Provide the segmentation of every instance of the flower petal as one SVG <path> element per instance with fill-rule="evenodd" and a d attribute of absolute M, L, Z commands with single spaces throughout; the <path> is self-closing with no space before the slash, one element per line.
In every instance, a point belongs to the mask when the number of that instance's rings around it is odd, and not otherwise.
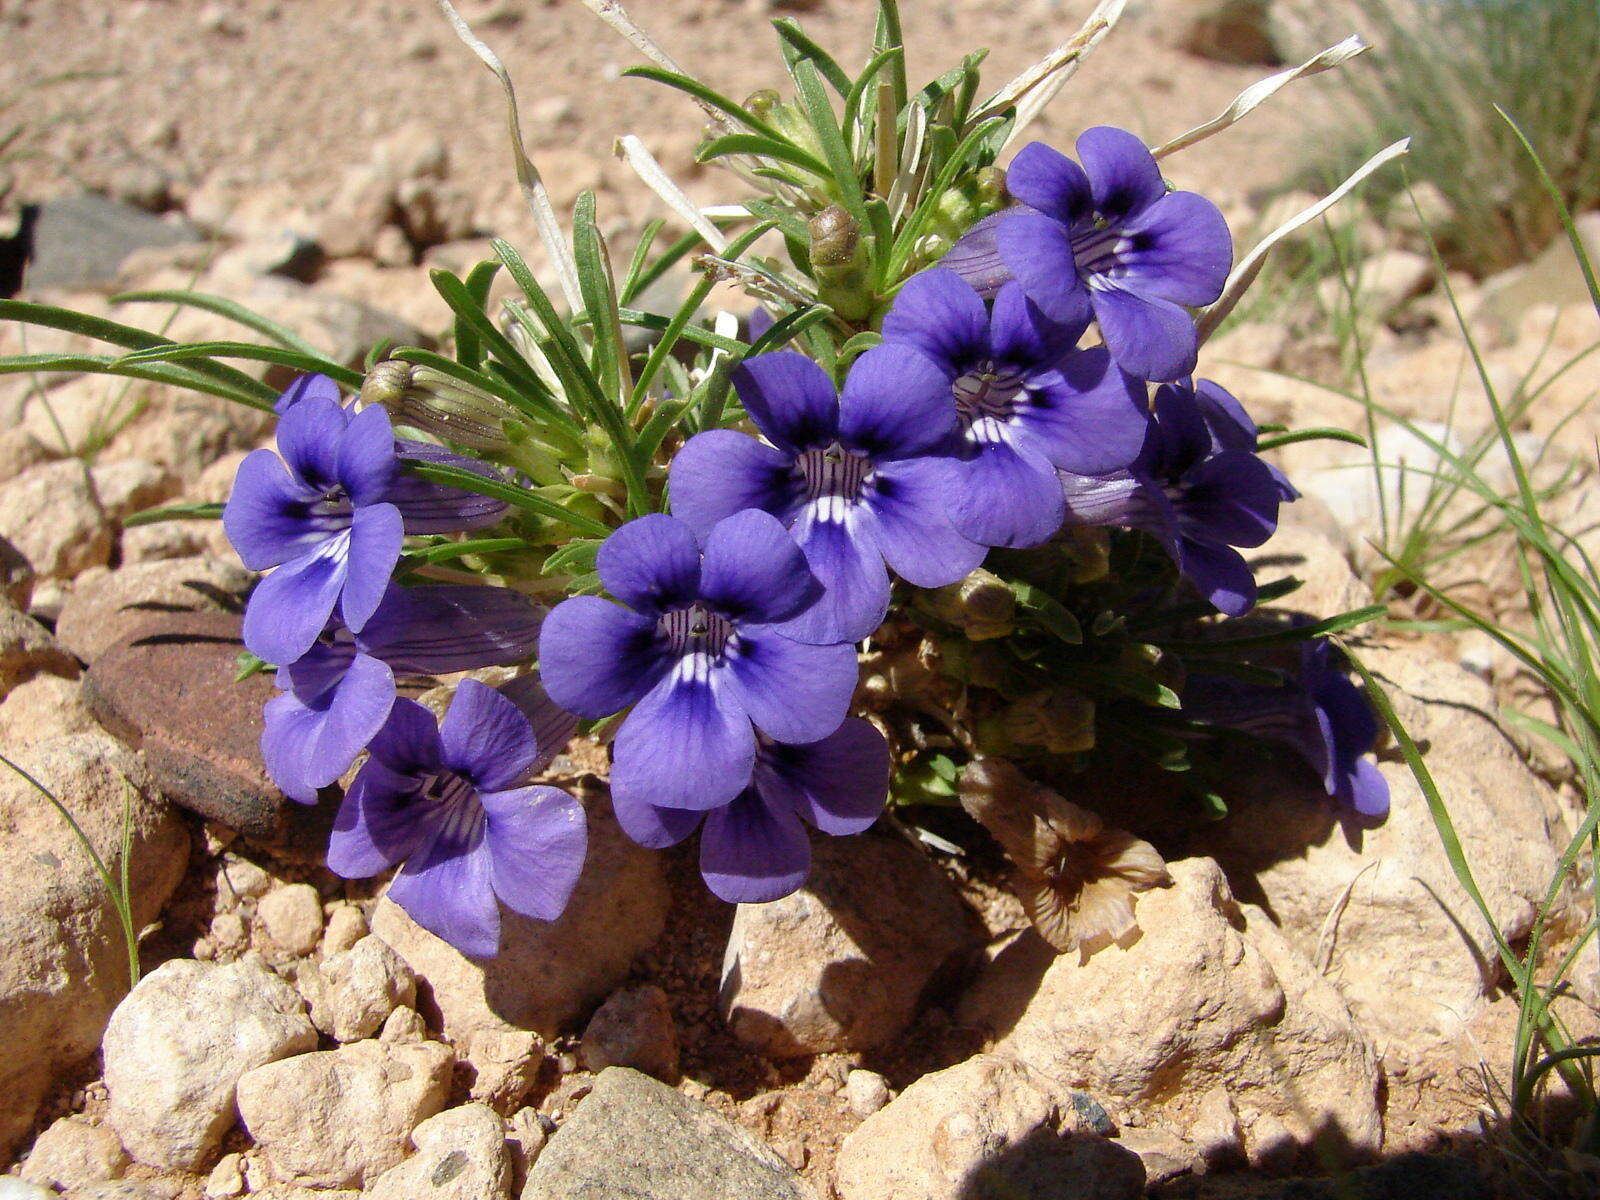
<path fill-rule="evenodd" d="M 747 413 L 771 444 L 791 454 L 833 441 L 838 431 L 838 402 L 835 387 L 820 366 L 799 353 L 784 351 L 748 357 L 733 372 L 733 382 Z"/>
<path fill-rule="evenodd" d="M 981 298 L 990 299 L 1012 277 L 999 254 L 996 232 L 998 225 L 1012 215 L 1013 210 L 1002 210 L 980 220 L 967 230 L 941 259 L 937 265 L 958 275 L 977 291 Z"/>
<path fill-rule="evenodd" d="M 1007 547 L 1032 547 L 1047 541 L 1060 528 L 1065 514 L 1065 501 L 1055 471 L 1046 458 L 1031 447 L 999 438 L 982 444 L 974 455 L 950 467 L 946 509 L 955 531 L 981 545 Z"/>
<path fill-rule="evenodd" d="M 619 804 L 642 804 L 701 811 L 726 805 L 748 783 L 755 756 L 755 738 L 748 715 L 728 684 L 728 672 L 706 668 L 704 655 L 689 655 L 644 698 L 625 719 L 614 743 L 611 789 Z"/>
<path fill-rule="evenodd" d="M 779 742 L 812 742 L 828 736 L 837 729 L 847 713 L 859 674 L 853 644 L 811 645 L 794 641 L 770 627 L 745 627 L 728 649 L 728 664 L 734 678 L 729 690 L 736 696 L 757 728 Z"/>
<path fill-rule="evenodd" d="M 687 524 L 702 539 L 718 521 L 749 508 L 767 511 L 786 524 L 792 522 L 801 495 L 792 456 L 734 430 L 716 429 L 694 435 L 675 453 L 670 467 L 669 488 L 673 515 Z"/>
<path fill-rule="evenodd" d="M 500 915 L 494 888 L 492 861 L 482 835 L 483 818 L 480 812 L 474 837 L 459 839 L 440 836 L 408 859 L 386 893 L 419 925 L 438 936 L 467 957 L 492 958 L 499 949 Z"/>
<path fill-rule="evenodd" d="M 847 505 L 841 520 L 827 519 L 827 509 L 814 503 L 803 512 L 793 531 L 810 569 L 824 590 L 813 606 L 778 627 L 782 633 L 798 641 L 823 645 L 860 642 L 878 628 L 886 614 L 890 597 L 889 579 L 876 539 L 876 523 L 863 504 Z"/>
<path fill-rule="evenodd" d="M 1091 183 L 1083 168 L 1052 147 L 1036 141 L 1019 150 L 1006 171 L 1006 187 L 1013 197 L 1058 222 L 1070 224 L 1091 214 L 1093 203 Z"/>
<path fill-rule="evenodd" d="M 887 343 L 863 353 L 850 368 L 840 400 L 839 439 L 846 448 L 857 451 L 878 462 L 919 456 L 940 449 L 954 437 L 957 427 L 957 414 L 948 375 L 930 357 L 908 345 Z"/>
<path fill-rule="evenodd" d="M 346 561 L 349 531 L 343 531 L 308 553 L 278 567 L 257 585 L 247 605 L 243 623 L 243 641 L 249 650 L 267 662 L 279 665 L 293 663 L 310 649 L 327 625 L 346 581 Z"/>
<path fill-rule="evenodd" d="M 811 854 L 808 835 L 798 818 L 790 812 L 774 812 L 749 788 L 731 803 L 708 814 L 701 834 L 699 867 L 711 892 L 729 903 L 766 903 L 786 896 L 802 885 L 809 873 Z"/>
<path fill-rule="evenodd" d="M 444 764 L 469 779 L 482 791 L 499 791 L 524 781 L 538 755 L 531 723 L 518 706 L 491 686 L 469 678 L 459 684 L 439 729 Z"/>
<path fill-rule="evenodd" d="M 535 760 L 529 769 L 530 773 L 537 773 L 547 768 L 553 759 L 565 749 L 577 732 L 578 718 L 558 705 L 548 696 L 538 676 L 530 673 L 498 685 L 496 690 L 517 706 L 531 726 L 537 751 Z"/>
<path fill-rule="evenodd" d="M 1068 226 L 1041 213 L 1015 213 L 997 227 L 996 236 L 999 253 L 1014 278 L 1049 320 L 1069 328 L 1087 321 L 1090 309 L 1088 292 L 1079 276 Z"/>
<path fill-rule="evenodd" d="M 276 434 L 276 444 L 290 471 L 320 493 L 340 485 L 338 460 L 341 443 L 351 419 L 335 398 L 313 395 L 294 405 L 279 418 Z"/>
<path fill-rule="evenodd" d="M 375 504 L 357 509 L 352 518 L 346 575 L 340 602 L 341 615 L 346 626 L 354 633 L 359 633 L 377 609 L 390 585 L 392 573 L 399 558 L 404 538 L 402 519 L 398 510 L 390 504 Z"/>
<path fill-rule="evenodd" d="M 955 272 L 937 267 L 920 272 L 904 284 L 883 320 L 882 333 L 886 342 L 905 344 L 922 351 L 950 375 L 958 375 L 972 363 L 987 356 L 989 319 L 979 293 Z"/>
<path fill-rule="evenodd" d="M 874 476 L 875 490 L 869 501 L 876 542 L 888 564 L 905 580 L 919 587 L 936 587 L 957 581 L 979 566 L 986 555 L 985 548 L 960 532 L 951 521 L 946 508 L 947 490 L 961 466 L 956 460 L 928 458 L 884 465 Z"/>
<path fill-rule="evenodd" d="M 648 849 L 662 849 L 678 844 L 694 832 L 704 817 L 704 812 L 659 807 L 644 803 L 627 803 L 613 798 L 613 809 L 619 825 L 627 836 L 637 844 Z"/>
<path fill-rule="evenodd" d="M 1143 210 L 1166 195 L 1166 186 L 1157 163 L 1143 141 L 1128 131 L 1108 126 L 1096 126 L 1085 131 L 1076 142 L 1076 151 L 1090 182 L 1096 211 L 1108 217 L 1120 217 Z"/>
<path fill-rule="evenodd" d="M 410 699 L 399 699 L 394 702 L 385 724 L 369 744 L 371 760 L 379 762 L 396 775 L 418 777 L 435 772 L 443 766 L 443 754 L 436 717 L 427 709 Z"/>
<path fill-rule="evenodd" d="M 1261 546 L 1275 532 L 1281 500 L 1277 479 L 1263 461 L 1244 451 L 1227 451 L 1210 458 L 1185 475 L 1183 492 L 1174 502 L 1181 530 L 1188 536 L 1245 547 Z"/>
<path fill-rule="evenodd" d="M 1213 303 L 1221 294 L 1232 264 L 1232 239 L 1222 213 L 1211 201 L 1191 192 L 1174 192 L 1164 197 L 1121 227 L 1121 232 L 1132 247 L 1118 252 L 1118 262 L 1129 288 L 1144 295 L 1191 307 Z"/>
<path fill-rule="evenodd" d="M 313 399 L 330 400 L 336 404 L 342 404 L 342 396 L 336 383 L 324 374 L 309 374 L 297 377 L 280 395 L 274 403 L 273 411 L 281 417 L 292 407 L 304 400 Z"/>
<path fill-rule="evenodd" d="M 408 534 L 450 533 L 486 527 L 503 519 L 510 507 L 508 502 L 454 486 L 436 483 L 404 470 L 397 472 L 381 499 L 400 508 Z M 479 460 L 455 453 L 437 445 L 396 438 L 395 446 L 400 461 L 447 465 L 491 479 L 506 482 L 506 473 Z"/>
<path fill-rule="evenodd" d="M 1008 283 L 996 296 L 991 317 L 986 358 L 1026 370 L 1044 370 L 1055 366 L 1075 348 L 1087 325 L 1087 311 L 1083 314 L 1084 320 L 1067 325 L 1058 324 L 1048 318 L 1040 308 L 1029 299 L 1020 284 Z"/>
<path fill-rule="evenodd" d="M 1361 815 L 1371 817 L 1384 817 L 1389 812 L 1391 800 L 1388 782 L 1375 764 L 1363 757 L 1352 764 L 1338 791 L 1338 798 L 1349 804 Z"/>
<path fill-rule="evenodd" d="M 1103 284 L 1090 289 L 1091 302 L 1107 348 L 1118 366 L 1138 378 L 1157 381 L 1176 379 L 1193 372 L 1197 357 L 1197 335 L 1193 319 L 1187 310 L 1171 302 L 1126 289 L 1116 284 Z"/>
<path fill-rule="evenodd" d="M 1257 425 L 1237 399 L 1220 385 L 1208 380 L 1198 380 L 1191 386 L 1195 405 L 1211 433 L 1215 449 L 1255 451 L 1259 433 Z M 1179 388 L 1185 386 L 1181 382 L 1167 386 Z"/>
<path fill-rule="evenodd" d="M 686 523 L 664 514 L 651 514 L 624 524 L 609 536 L 597 553 L 596 564 L 605 587 L 612 595 L 639 613 L 653 618 L 665 610 L 688 605 L 698 599 L 700 584 L 700 551 L 694 532 Z"/>
<path fill-rule="evenodd" d="M 557 704 L 580 717 L 594 719 L 611 715 L 639 699 L 655 685 L 671 664 L 657 640 L 655 621 L 598 597 L 581 595 L 562 602 L 547 617 L 540 632 L 539 653 L 543 683 Z"/>
<path fill-rule="evenodd" d="M 245 565 L 251 570 L 264 570 L 294 559 L 330 536 L 324 524 L 313 525 L 308 519 L 307 508 L 320 494 L 293 476 L 281 458 L 270 450 L 260 449 L 250 452 L 241 463 L 222 517 L 224 531 Z"/>
<path fill-rule="evenodd" d="M 1106 475 L 1130 465 L 1138 455 L 1145 438 L 1149 421 L 1144 405 L 1145 386 L 1116 366 L 1102 346 L 1070 354 L 1058 370 L 1029 377 L 1027 403 L 1019 405 L 1013 419 L 1014 427 L 1026 435 L 1028 443 L 1056 467 L 1085 475 Z"/>
<path fill-rule="evenodd" d="M 380 406 L 373 404 L 350 419 L 339 442 L 335 468 L 337 477 L 356 507 L 383 502 L 399 471 L 393 432 L 386 411 Z"/>
<path fill-rule="evenodd" d="M 416 779 L 393 772 L 373 758 L 362 767 L 343 799 L 330 836 L 325 865 L 336 874 L 348 879 L 370 878 L 413 855 L 434 830 L 434 815 L 418 805 L 415 793 Z"/>
<path fill-rule="evenodd" d="M 545 785 L 483 793 L 480 798 L 487 816 L 485 840 L 490 860 L 494 889 L 500 900 L 515 912 L 540 920 L 553 921 L 561 915 L 581 874 L 587 847 L 584 807 L 566 792 Z"/>
<path fill-rule="evenodd" d="M 859 833 L 871 826 L 884 811 L 890 779 L 891 759 L 888 743 L 875 727 L 861 718 L 847 718 L 831 736 L 807 745 L 764 745 L 759 753 L 754 778 L 756 787 L 772 807 L 790 810 L 824 833 L 838 836 Z"/>
<path fill-rule="evenodd" d="M 1226 616 L 1241 616 L 1255 605 L 1257 589 L 1251 569 L 1241 555 L 1230 547 L 1183 538 L 1178 545 L 1180 570 L 1210 603 Z"/>
<path fill-rule="evenodd" d="M 385 664 L 365 655 L 355 655 L 336 685 L 310 706 L 288 693 L 266 703 L 261 748 L 268 772 L 288 796 L 302 803 L 314 803 L 317 790 L 336 781 L 382 728 L 396 697 L 393 675 Z"/>
<path fill-rule="evenodd" d="M 391 583 L 381 602 L 356 639 L 362 649 L 404 673 L 429 675 L 450 673 L 492 665 L 509 665 L 534 656 L 544 611 L 527 596 L 511 589 L 484 585 L 428 585 L 405 587 Z"/>
<path fill-rule="evenodd" d="M 706 536 L 700 592 L 702 598 L 732 620 L 766 624 L 791 619 L 806 610 L 822 595 L 822 585 L 808 568 L 805 556 L 781 523 L 767 512 L 749 509 L 719 521 Z"/>

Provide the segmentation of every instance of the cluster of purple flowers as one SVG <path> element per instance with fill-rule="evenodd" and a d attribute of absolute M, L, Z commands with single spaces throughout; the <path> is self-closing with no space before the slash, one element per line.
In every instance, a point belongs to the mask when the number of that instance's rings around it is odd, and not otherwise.
<path fill-rule="evenodd" d="M 863 831 L 886 804 L 891 751 L 876 727 L 848 715 L 858 676 L 856 648 L 887 616 L 893 574 L 918 588 L 951 585 L 978 567 L 991 547 L 1040 547 L 1068 524 L 1121 526 L 1149 532 L 1219 611 L 1236 615 L 1254 604 L 1254 579 L 1236 548 L 1262 544 L 1294 490 L 1255 454 L 1256 429 L 1237 402 L 1211 382 L 1190 382 L 1197 342 L 1191 308 L 1218 298 L 1232 261 L 1228 228 L 1208 200 L 1167 189 L 1149 152 L 1132 134 L 1101 127 L 1079 139 L 1081 165 L 1037 143 L 1019 153 L 1008 178 L 1017 206 L 983 222 L 939 265 L 907 281 L 882 323 L 882 344 L 857 357 L 839 389 L 819 365 L 792 351 L 746 358 L 733 380 L 758 437 L 720 428 L 691 437 L 670 465 L 671 510 L 625 523 L 597 551 L 598 578 L 612 599 L 577 595 L 544 614 L 519 593 L 486 585 L 402 586 L 392 580 L 407 535 L 474 529 L 501 519 L 503 504 L 405 474 L 404 459 L 423 456 L 490 473 L 494 468 L 395 437 L 382 407 L 352 411 L 325 378 L 301 379 L 281 400 L 278 448 L 246 458 L 223 519 L 245 564 L 266 571 L 244 618 L 247 648 L 278 668 L 280 695 L 267 706 L 263 756 L 286 794 L 308 803 L 370 752 L 343 799 L 328 863 L 358 877 L 401 866 L 390 893 L 421 924 L 472 955 L 495 952 L 501 905 L 548 920 L 561 912 L 584 859 L 583 809 L 562 792 L 528 784 L 583 719 L 624 713 L 613 743 L 612 796 L 620 826 L 642 846 L 667 847 L 699 831 L 701 870 L 714 894 L 738 903 L 772 900 L 798 888 L 810 868 L 809 826 L 833 835 Z M 498 690 L 467 681 L 442 721 L 397 693 L 396 679 L 523 663 L 537 653 L 546 694 L 530 675 Z M 1334 733 L 1325 753 L 1329 791 L 1370 809 L 1371 781 Z M 1318 729 L 1353 721 L 1348 703 L 1316 701 Z M 1101 343 L 1080 345 L 1093 323 Z"/>

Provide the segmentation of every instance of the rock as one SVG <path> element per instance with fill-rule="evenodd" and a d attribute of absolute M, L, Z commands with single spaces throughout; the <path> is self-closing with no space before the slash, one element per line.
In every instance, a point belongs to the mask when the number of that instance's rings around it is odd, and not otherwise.
<path fill-rule="evenodd" d="M 1273 65 L 1282 61 L 1274 44 L 1269 25 L 1270 0 L 1182 0 L 1181 4 L 1167 4 L 1156 13 L 1164 35 L 1180 48 L 1200 57 L 1223 63 Z"/>
<path fill-rule="evenodd" d="M 634 845 L 619 830 L 607 800 L 592 793 L 583 797 L 588 811 L 588 854 L 582 875 L 562 917 L 549 924 L 502 910 L 502 945 L 496 959 L 472 961 L 415 924 L 391 900 L 381 899 L 372 916 L 372 929 L 409 964 L 421 983 L 419 1001 L 425 1013 L 437 1009 L 446 1040 L 464 1046 L 476 1029 L 531 1029 L 548 1038 L 623 980 L 636 956 L 654 943 L 664 926 L 669 899 L 659 857 Z"/>
<path fill-rule="evenodd" d="M 899 839 L 865 835 L 847 839 L 816 838 L 811 876 L 797 893 L 765 905 L 739 905 L 724 960 L 719 1005 L 735 1036 L 771 1057 L 787 1057 L 828 1051 L 866 1049 L 885 1044 L 909 1024 L 927 988 L 976 948 L 979 930 L 940 871 L 918 849 Z"/>
<path fill-rule="evenodd" d="M 414 1043 L 427 1040 L 428 1033 L 425 1022 L 415 1009 L 404 1007 L 395 1009 L 386 1020 L 378 1036 L 381 1041 L 394 1044 Z"/>
<path fill-rule="evenodd" d="M 1380 323 L 1392 321 L 1408 303 L 1420 297 L 1432 288 L 1437 279 L 1435 263 L 1430 255 L 1402 249 L 1388 249 L 1360 262 L 1356 270 L 1354 305 L 1357 312 Z M 1329 312 L 1347 311 L 1351 303 L 1344 279 L 1336 275 L 1323 279 L 1316 290 L 1321 304 Z"/>
<path fill-rule="evenodd" d="M 1292 507 L 1293 518 L 1281 521 L 1272 539 L 1247 558 L 1260 586 L 1291 577 L 1300 581 L 1301 586 L 1273 604 L 1274 608 L 1303 614 L 1319 619 L 1354 609 L 1371 602 L 1371 594 L 1352 570 L 1350 549 L 1345 541 L 1331 535 L 1325 528 L 1302 520 L 1308 515 L 1305 498 Z"/>
<path fill-rule="evenodd" d="M 22 1170 L 22 1177 L 29 1181 L 70 1191 L 98 1182 L 119 1179 L 130 1161 L 115 1133 L 106 1126 L 92 1124 L 78 1117 L 66 1117 L 56 1121 L 35 1140 Z"/>
<path fill-rule="evenodd" d="M 1256 757 L 1249 772 L 1235 772 L 1228 819 L 1210 827 L 1201 842 L 1245 892 L 1259 897 L 1303 957 L 1327 963 L 1327 973 L 1385 1044 L 1385 1057 L 1415 1053 L 1457 1037 L 1496 987 L 1500 972 L 1492 932 L 1458 884 L 1416 782 L 1403 762 L 1379 761 L 1391 789 L 1391 813 L 1375 828 L 1343 827 L 1313 777 L 1293 760 Z M 1556 868 L 1555 799 L 1495 724 L 1493 694 L 1483 681 L 1452 663 L 1403 648 L 1361 650 L 1361 657 L 1383 682 L 1397 714 L 1419 745 L 1447 804 L 1461 844 L 1502 936 L 1515 945 L 1526 936 Z"/>
<path fill-rule="evenodd" d="M 465 1058 L 474 1075 L 469 1094 L 472 1099 L 487 1102 L 504 1111 L 519 1104 L 533 1088 L 544 1059 L 544 1044 L 537 1035 L 527 1031 L 486 1028 L 472 1030 L 468 1038 Z"/>
<path fill-rule="evenodd" d="M 0 1175 L 0 1200 L 58 1200 L 56 1193 L 48 1188 L 35 1183 L 14 1177 Z"/>
<path fill-rule="evenodd" d="M 175 1200 L 179 1193 L 169 1184 L 163 1185 L 166 1181 L 146 1180 L 125 1180 L 92 1184 L 71 1193 L 67 1200 Z M 325 1200 L 334 1200 L 330 1196 Z"/>
<path fill-rule="evenodd" d="M 0 745 L 12 745 L 33 741 L 45 736 L 103 732 L 87 705 L 79 681 L 44 673 L 16 686 L 0 704 Z"/>
<path fill-rule="evenodd" d="M 242 1166 L 242 1156 L 237 1153 L 230 1153 L 222 1156 L 210 1172 L 203 1189 L 204 1195 L 212 1200 L 220 1200 L 238 1195 L 245 1191 L 246 1186 Z"/>
<path fill-rule="evenodd" d="M 1486 280 L 1481 289 L 1473 320 L 1493 323 L 1514 330 L 1522 316 L 1531 308 L 1539 304 L 1588 305 L 1589 295 L 1580 266 L 1565 233 L 1557 233 L 1533 261 L 1504 271 Z M 1600 261 L 1600 212 L 1590 211 L 1574 216 L 1575 227 L 1591 261 Z"/>
<path fill-rule="evenodd" d="M 42 673 L 50 673 L 74 679 L 78 672 L 77 664 L 43 625 L 19 610 L 8 600 L 0 599 L 0 700 L 4 699 L 17 686 Z M 35 735 L 45 735 L 47 730 L 34 730 Z"/>
<path fill-rule="evenodd" d="M 238 1109 L 246 1130 L 260 1146 L 276 1181 L 307 1187 L 334 1188 L 364 1186 L 405 1159 L 407 1139 L 420 1122 L 441 1111 L 448 1096 L 453 1055 L 439 1043 L 391 1045 L 365 1040 L 328 1051 L 300 1055 L 251 1070 L 239 1080 Z"/>
<path fill-rule="evenodd" d="M 268 846 L 321 861 L 335 805 L 304 807 L 287 801 L 267 777 L 260 760 L 261 708 L 277 693 L 270 675 L 262 672 L 235 683 L 240 652 L 239 618 L 221 612 L 155 615 L 98 658 L 85 676 L 85 695 L 95 716 L 109 729 L 141 752 L 165 794 L 174 802 Z"/>
<path fill-rule="evenodd" d="M 152 246 L 168 246 L 200 240 L 200 232 L 186 222 L 157 218 L 135 207 L 87 192 L 48 201 L 39 206 L 26 282 L 30 289 L 87 287 L 114 281 L 122 261 L 135 251 Z"/>
<path fill-rule="evenodd" d="M 6 1054 L 0 1063 L 0 1167 L 30 1127 L 38 1104 L 58 1074 L 95 1051 L 113 1007 L 128 988 L 128 957 L 121 926 L 100 877 L 62 816 L 29 784 L 8 770 L 0 770 L 0 1028 L 5 1031 Z M 31 741 L 7 743 L 7 754 L 67 805 L 86 836 L 104 858 L 114 861 L 126 827 L 130 837 L 130 909 L 136 930 L 153 921 L 182 876 L 188 859 L 189 839 L 181 820 L 160 798 L 139 759 L 102 732 L 41 738 L 36 731 Z"/>
<path fill-rule="evenodd" d="M 189 960 L 171 960 L 143 980 L 115 1010 L 104 1039 L 105 1083 L 110 1096 L 108 1118 L 134 1159 L 160 1169 L 198 1171 L 205 1165 L 235 1118 L 236 1087 L 247 1072 L 315 1047 L 317 1038 L 297 994 L 289 985 L 257 963 L 242 961 L 220 966 Z"/>
<path fill-rule="evenodd" d="M 551 1138 L 529 1170 L 520 1200 L 614 1200 L 623 1196 L 646 1200 L 814 1200 L 814 1193 L 776 1153 L 719 1114 L 639 1072 L 615 1066 L 600 1073 L 589 1094 Z"/>
<path fill-rule="evenodd" d="M 69 578 L 90 567 L 108 562 L 113 543 L 109 522 L 98 509 L 86 483 L 83 466 L 74 460 L 37 465 L 0 487 L 0 534 L 14 544 L 42 577 Z"/>
<path fill-rule="evenodd" d="M 1381 1143 L 1377 1058 L 1336 990 L 1272 928 L 1249 928 L 1218 866 L 1207 858 L 1170 863 L 1175 886 L 1145 893 L 1139 909 L 1143 937 L 1129 948 L 1108 947 L 1080 965 L 1074 956 L 1052 957 L 1037 938 L 1023 937 L 1002 952 L 966 998 L 960 1020 L 997 1034 L 996 1048 L 1064 1086 L 1080 1087 L 1124 1107 L 1144 1125 L 1159 1125 L 1183 1137 L 1201 1113 L 1194 1102 L 1212 1087 L 1225 1088 L 1253 1162 L 1308 1147 L 1321 1137 L 1336 1137 L 1353 1155 L 1375 1152 Z M 1284 1063 L 1293 1063 L 1294 1090 L 1283 1088 Z"/>
<path fill-rule="evenodd" d="M 520 1197 L 528 1172 L 542 1151 L 554 1126 L 550 1119 L 532 1108 L 523 1107 L 512 1114 L 507 1123 L 507 1143 L 512 1162 L 514 1193 Z"/>
<path fill-rule="evenodd" d="M 57 638 L 84 662 L 91 662 L 155 615 L 179 612 L 239 612 L 256 577 L 236 562 L 206 556 L 128 565 L 117 570 L 92 569 L 78 578 L 57 622 Z"/>
<path fill-rule="evenodd" d="M 957 1065 L 920 1078 L 884 1108 L 867 1118 L 843 1143 L 837 1160 L 835 1188 L 842 1200 L 966 1200 L 983 1197 L 1047 1200 L 1056 1196 L 1092 1196 L 1099 1200 L 1136 1200 L 1143 1192 L 1143 1173 L 1136 1156 L 1081 1128 L 1069 1103 L 1063 1108 L 1064 1090 L 1017 1061 L 992 1054 L 979 1054 Z M 1043 1182 L 1054 1171 L 1056 1183 Z"/>
<path fill-rule="evenodd" d="M 676 1083 L 679 1072 L 679 1053 L 677 1032 L 667 994 L 655 984 L 615 991 L 595 1013 L 585 1030 L 580 1050 L 580 1061 L 585 1069 L 597 1073 L 609 1066 L 631 1067 L 670 1084 Z"/>
<path fill-rule="evenodd" d="M 34 579 L 33 567 L 22 553 L 9 541 L 0 536 L 0 594 L 19 609 L 26 611 L 31 601 Z"/>
<path fill-rule="evenodd" d="M 325 959 L 354 947 L 369 932 L 365 914 L 355 905 L 339 905 L 329 914 L 322 940 L 321 953 Z"/>
<path fill-rule="evenodd" d="M 411 1140 L 419 1153 L 383 1174 L 364 1192 L 364 1200 L 501 1200 L 510 1195 L 512 1164 L 503 1121 L 495 1111 L 484 1104 L 470 1104 L 432 1116 L 414 1129 Z"/>
<path fill-rule="evenodd" d="M 397 1006 L 412 1006 L 416 992 L 415 976 L 402 959 L 379 938 L 366 936 L 348 950 L 331 955 L 314 969 L 315 985 L 311 1002 L 311 1018 L 320 1030 L 340 1042 L 352 1042 L 375 1035 Z"/>
<path fill-rule="evenodd" d="M 0 432 L 0 482 L 12 480 L 31 468 L 60 456 L 30 431 L 18 425 Z"/>
<path fill-rule="evenodd" d="M 857 1068 L 850 1070 L 846 1078 L 846 1097 L 853 1112 L 860 1116 L 866 1117 L 882 1109 L 891 1099 L 890 1087 L 884 1077 L 872 1071 Z"/>
<path fill-rule="evenodd" d="M 1154 1187 L 1186 1174 L 1204 1170 L 1205 1161 L 1191 1144 L 1161 1128 L 1134 1128 L 1120 1130 L 1116 1144 L 1137 1155 L 1142 1166 L 1146 1188 Z"/>
<path fill-rule="evenodd" d="M 323 914 L 320 898 L 315 888 L 304 882 L 275 887 L 260 899 L 257 908 L 257 920 L 269 939 L 279 948 L 293 955 L 306 955 L 314 950 L 321 938 L 323 929 Z M 381 1016 L 373 1027 L 381 1023 Z"/>

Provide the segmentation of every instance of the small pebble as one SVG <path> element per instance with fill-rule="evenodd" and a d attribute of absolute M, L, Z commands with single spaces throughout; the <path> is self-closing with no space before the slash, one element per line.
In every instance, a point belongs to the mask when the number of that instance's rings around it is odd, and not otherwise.
<path fill-rule="evenodd" d="M 217 886 L 219 897 L 225 900 L 240 900 L 256 898 L 266 893 L 272 882 L 271 878 L 263 868 L 247 859 L 229 855 L 224 858 L 218 869 Z"/>
<path fill-rule="evenodd" d="M 846 1093 L 852 1111 L 864 1118 L 882 1109 L 890 1100 L 890 1089 L 884 1077 L 872 1071 L 861 1069 L 852 1069 L 846 1078 Z"/>
<path fill-rule="evenodd" d="M 351 905 L 339 905 L 328 915 L 321 951 L 324 958 L 350 949 L 368 933 L 367 920 L 359 908 Z"/>
<path fill-rule="evenodd" d="M 378 1040 L 390 1044 L 406 1044 L 427 1040 L 427 1032 L 424 1020 L 414 1008 L 401 1006 L 395 1009 L 388 1017 L 378 1035 Z"/>
<path fill-rule="evenodd" d="M 245 1180 L 243 1172 L 243 1156 L 237 1153 L 223 1155 L 209 1174 L 203 1189 L 205 1196 L 215 1198 L 233 1197 L 243 1192 L 245 1188 Z"/>
<path fill-rule="evenodd" d="M 285 951 L 298 955 L 308 954 L 316 948 L 323 932 L 323 912 L 317 892 L 310 884 L 286 884 L 274 889 L 261 898 L 257 911 L 257 921 L 273 944 Z"/>
<path fill-rule="evenodd" d="M 233 911 L 216 914 L 210 925 L 210 938 L 219 948 L 231 950 L 242 949 L 248 942 L 248 929 L 241 915 Z"/>

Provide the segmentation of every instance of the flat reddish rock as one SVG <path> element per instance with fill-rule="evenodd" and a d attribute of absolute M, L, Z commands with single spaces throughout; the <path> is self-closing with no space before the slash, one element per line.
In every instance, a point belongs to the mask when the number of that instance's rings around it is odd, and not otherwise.
<path fill-rule="evenodd" d="M 141 623 L 94 661 L 84 680 L 85 696 L 98 721 L 142 753 L 160 788 L 175 804 L 230 827 L 256 841 L 320 858 L 335 806 L 327 800 L 311 809 L 288 800 L 267 778 L 259 754 L 263 704 L 277 692 L 265 672 L 235 683 L 241 646 L 239 617 L 231 613 L 165 613 Z"/>

